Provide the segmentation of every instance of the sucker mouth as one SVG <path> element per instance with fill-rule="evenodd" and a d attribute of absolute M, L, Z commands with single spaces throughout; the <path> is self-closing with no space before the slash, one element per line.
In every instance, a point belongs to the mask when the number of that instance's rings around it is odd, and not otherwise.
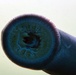
<path fill-rule="evenodd" d="M 28 36 L 23 37 L 23 42 L 27 44 L 27 47 L 34 48 L 38 48 L 40 44 L 40 40 L 41 41 L 39 36 L 35 34 L 30 32 L 29 34 L 28 32 Z"/>

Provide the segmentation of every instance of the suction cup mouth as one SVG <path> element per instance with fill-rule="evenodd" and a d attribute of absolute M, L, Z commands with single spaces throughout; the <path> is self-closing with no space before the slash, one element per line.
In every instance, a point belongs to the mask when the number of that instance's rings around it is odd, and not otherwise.
<path fill-rule="evenodd" d="M 2 43 L 4 50 L 4 51 L 9 58 L 15 63 L 23 67 L 25 67 L 35 69 L 41 69 L 45 67 L 43 66 L 46 66 L 53 58 L 57 50 L 59 43 L 59 39 L 58 35 L 59 36 L 57 31 L 51 22 L 50 22 L 46 19 L 40 16 L 34 15 L 24 15 L 22 16 L 21 16 L 12 20 L 3 31 L 2 34 Z"/>

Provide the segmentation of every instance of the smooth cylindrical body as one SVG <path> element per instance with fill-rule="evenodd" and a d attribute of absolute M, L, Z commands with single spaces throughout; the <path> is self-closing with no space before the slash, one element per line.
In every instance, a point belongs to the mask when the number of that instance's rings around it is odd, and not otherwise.
<path fill-rule="evenodd" d="M 40 16 L 34 15 L 25 15 L 21 16 L 17 18 L 12 20 L 2 32 L 2 44 L 4 51 L 6 54 L 10 59 L 11 60 L 15 63 L 23 67 L 28 68 L 39 70 L 42 70 L 48 73 L 53 74 L 69 75 L 71 74 L 76 75 L 76 38 L 60 30 L 59 30 L 55 27 L 54 27 L 53 23 L 52 23 L 48 20 Z"/>
<path fill-rule="evenodd" d="M 61 75 L 76 75 L 76 38 L 60 30 L 58 30 L 58 31 L 60 35 L 60 39 L 59 37 L 60 41 L 60 45 L 57 53 L 54 57 L 52 61 L 47 65 L 44 71 L 45 71 L 51 74 L 52 73 L 58 74 Z"/>

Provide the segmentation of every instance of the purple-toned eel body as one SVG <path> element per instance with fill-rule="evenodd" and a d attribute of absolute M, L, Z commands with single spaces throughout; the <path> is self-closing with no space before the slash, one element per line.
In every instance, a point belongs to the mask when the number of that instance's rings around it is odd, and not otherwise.
<path fill-rule="evenodd" d="M 3 29 L 2 34 L 2 43 L 3 49 L 5 53 L 11 61 L 12 61 L 18 65 L 26 68 L 37 70 L 42 70 L 50 74 L 61 75 L 76 75 L 76 38 L 56 28 L 50 21 L 45 18 L 41 16 L 30 14 L 29 15 L 25 15 L 21 16 L 18 17 L 13 19 L 13 20 L 9 22 L 7 26 Z"/>

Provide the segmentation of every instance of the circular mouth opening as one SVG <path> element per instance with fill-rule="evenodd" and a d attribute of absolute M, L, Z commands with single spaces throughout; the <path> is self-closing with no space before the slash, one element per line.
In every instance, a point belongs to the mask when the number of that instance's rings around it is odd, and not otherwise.
<path fill-rule="evenodd" d="M 53 58 L 58 46 L 59 41 L 58 38 L 58 34 L 52 23 L 51 23 L 47 20 L 44 18 L 40 16 L 32 15 L 23 15 L 25 16 L 21 16 L 17 18 L 10 22 L 6 28 L 5 29 L 2 36 L 2 41 L 4 49 L 5 52 L 8 57 L 15 63 L 21 66 L 29 68 L 38 69 L 42 68 L 48 64 L 49 60 L 50 62 L 52 58 Z"/>
<path fill-rule="evenodd" d="M 26 34 L 28 35 L 23 37 L 23 41 L 26 45 L 27 43 L 27 47 L 34 48 L 38 48 L 40 44 L 40 37 L 39 36 L 35 34 L 30 32 L 31 33 Z"/>

